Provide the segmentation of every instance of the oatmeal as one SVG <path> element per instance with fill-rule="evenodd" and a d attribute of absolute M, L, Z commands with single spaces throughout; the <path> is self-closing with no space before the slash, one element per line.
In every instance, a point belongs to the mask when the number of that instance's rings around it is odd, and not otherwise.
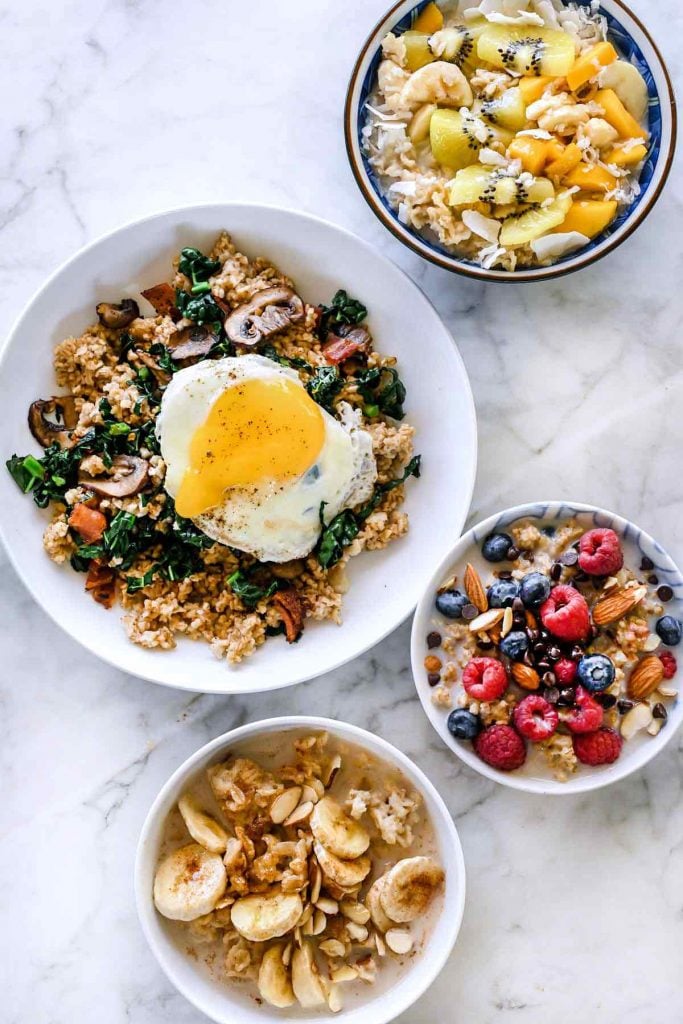
<path fill-rule="evenodd" d="M 230 983 L 241 982 L 250 994 L 278 1007 L 342 1009 L 344 994 L 358 1003 L 370 984 L 379 990 L 395 981 L 406 957 L 417 955 L 438 905 L 445 875 L 435 856 L 436 839 L 419 797 L 395 768 L 355 746 L 322 734 L 282 733 L 239 746 L 228 759 L 213 765 L 185 791 L 167 820 L 154 883 L 154 903 L 188 953 L 201 961 L 211 974 Z"/>
<path fill-rule="evenodd" d="M 479 758 L 498 770 L 512 771 L 531 766 L 564 782 L 576 771 L 613 763 L 619 758 L 624 742 L 657 734 L 667 723 L 669 702 L 676 699 L 676 659 L 671 649 L 681 642 L 683 626 L 675 616 L 665 613 L 665 605 L 674 598 L 673 589 L 659 579 L 649 558 L 644 557 L 635 565 L 627 565 L 619 536 L 609 528 L 588 529 L 573 517 L 556 525 L 525 519 L 483 539 L 481 555 L 491 574 L 482 574 L 470 563 L 463 569 L 461 586 L 456 576 L 447 580 L 436 595 L 434 627 L 427 636 L 424 665 L 434 704 L 448 710 L 447 728 L 455 738 L 471 743 Z"/>

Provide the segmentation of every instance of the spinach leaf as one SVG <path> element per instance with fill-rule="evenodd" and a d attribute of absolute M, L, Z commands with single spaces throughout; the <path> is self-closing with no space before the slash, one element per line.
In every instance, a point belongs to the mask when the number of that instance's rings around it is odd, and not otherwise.
<path fill-rule="evenodd" d="M 311 379 L 305 387 L 309 394 L 319 405 L 331 412 L 334 400 L 344 386 L 344 381 L 335 365 L 316 367 Z"/>
<path fill-rule="evenodd" d="M 383 484 L 376 485 L 373 495 L 357 512 L 345 508 L 326 525 L 324 521 L 325 502 L 321 503 L 319 513 L 322 530 L 317 549 L 318 561 L 325 570 L 336 564 L 343 555 L 343 549 L 356 538 L 363 523 L 380 504 L 383 496 L 400 485 L 411 476 L 420 477 L 421 456 L 417 455 L 410 460 L 400 477 Z"/>
<path fill-rule="evenodd" d="M 189 293 L 176 288 L 176 305 L 182 316 L 200 325 L 221 325 L 224 318 L 223 314 L 210 293 L 194 296 Z"/>
<path fill-rule="evenodd" d="M 406 390 L 396 370 L 391 367 L 374 367 L 366 370 L 358 375 L 357 380 L 358 391 L 368 405 L 376 407 L 378 411 L 398 420 L 402 419 L 405 414 L 403 406 L 406 396 Z"/>
<path fill-rule="evenodd" d="M 356 325 L 362 322 L 367 316 L 367 308 L 358 300 L 348 296 L 346 290 L 338 290 L 334 296 L 330 306 L 321 305 L 321 317 L 318 332 L 321 339 L 325 340 L 330 329 L 342 325 Z"/>
<path fill-rule="evenodd" d="M 228 584 L 237 597 L 249 608 L 255 607 L 261 599 L 269 597 L 277 590 L 279 585 L 277 580 L 273 580 L 266 588 L 251 581 L 247 573 L 237 569 L 228 579 Z"/>
<path fill-rule="evenodd" d="M 172 357 L 169 348 L 161 343 L 154 343 L 150 348 L 150 354 L 155 357 L 155 361 L 162 370 L 170 375 L 174 374 L 178 368 Z"/>
<path fill-rule="evenodd" d="M 260 349 L 260 354 L 282 365 L 291 367 L 313 373 L 315 368 L 304 360 L 297 357 L 290 358 L 280 354 L 272 344 L 267 344 Z"/>
<path fill-rule="evenodd" d="M 207 280 L 220 269 L 221 263 L 203 255 L 199 250 L 193 247 L 186 247 L 181 250 L 178 266 L 179 271 L 192 281 L 192 286 L 191 290 L 194 295 L 205 293 L 211 290 Z"/>

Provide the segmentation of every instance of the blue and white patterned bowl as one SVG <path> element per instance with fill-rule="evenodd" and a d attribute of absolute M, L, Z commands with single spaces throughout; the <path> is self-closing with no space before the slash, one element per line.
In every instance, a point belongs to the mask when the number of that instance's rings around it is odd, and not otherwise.
<path fill-rule="evenodd" d="M 472 563 L 484 580 L 490 575 L 491 567 L 481 556 L 481 543 L 488 534 L 503 530 L 519 520 L 532 519 L 545 526 L 556 525 L 574 516 L 587 529 L 608 526 L 621 537 L 626 566 L 638 570 L 642 557 L 651 559 L 660 584 L 668 584 L 674 592 L 674 598 L 666 604 L 666 613 L 683 619 L 683 575 L 660 544 L 634 524 L 612 512 L 582 503 L 558 501 L 543 501 L 514 507 L 494 515 L 476 525 L 466 533 L 436 571 L 416 610 L 411 637 L 411 657 L 414 680 L 424 711 L 437 732 L 454 753 L 470 767 L 488 778 L 515 789 L 544 794 L 572 794 L 600 788 L 624 778 L 645 765 L 662 750 L 673 737 L 683 720 L 683 700 L 681 696 L 667 703 L 668 720 L 657 736 L 639 734 L 624 744 L 619 758 L 614 764 L 595 768 L 583 766 L 565 782 L 556 781 L 538 758 L 530 757 L 522 768 L 508 773 L 490 767 L 478 758 L 470 743 L 457 740 L 449 732 L 446 725 L 448 711 L 434 704 L 424 665 L 427 634 L 442 624 L 434 603 L 437 589 L 456 573 L 460 579 L 466 563 Z M 672 685 L 679 684 L 677 676 Z"/>
<path fill-rule="evenodd" d="M 606 230 L 578 252 L 562 257 L 550 266 L 509 271 L 494 269 L 485 270 L 473 261 L 458 257 L 436 242 L 428 240 L 415 230 L 401 223 L 385 197 L 362 149 L 361 132 L 365 122 L 365 103 L 374 86 L 381 57 L 381 40 L 390 30 L 400 34 L 409 28 L 429 0 L 399 0 L 375 27 L 365 42 L 352 73 L 347 93 L 345 111 L 345 132 L 347 152 L 354 175 L 364 197 L 375 214 L 392 233 L 412 250 L 438 266 L 473 278 L 495 281 L 531 281 L 548 279 L 586 267 L 614 249 L 631 234 L 645 218 L 660 195 L 672 164 L 676 140 L 676 105 L 670 78 L 660 52 L 645 27 L 621 0 L 601 0 L 600 11 L 607 19 L 610 37 L 622 55 L 635 64 L 646 81 L 650 97 L 649 113 L 650 139 L 648 155 L 640 179 L 641 191 L 630 207 L 624 209 Z M 577 0 L 584 6 L 590 6 L 590 0 Z"/>

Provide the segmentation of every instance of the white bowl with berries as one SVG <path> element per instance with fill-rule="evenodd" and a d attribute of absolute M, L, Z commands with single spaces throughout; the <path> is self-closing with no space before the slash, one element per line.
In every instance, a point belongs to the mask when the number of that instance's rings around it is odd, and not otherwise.
<path fill-rule="evenodd" d="M 418 694 L 433 726 L 458 757 L 481 774 L 510 787 L 532 792 L 566 794 L 596 789 L 625 777 L 651 761 L 674 735 L 683 718 L 683 702 L 679 696 L 678 651 L 683 656 L 683 576 L 666 551 L 642 529 L 614 513 L 576 502 L 545 501 L 518 506 L 493 515 L 467 532 L 437 570 L 415 613 L 411 644 L 412 666 Z"/>

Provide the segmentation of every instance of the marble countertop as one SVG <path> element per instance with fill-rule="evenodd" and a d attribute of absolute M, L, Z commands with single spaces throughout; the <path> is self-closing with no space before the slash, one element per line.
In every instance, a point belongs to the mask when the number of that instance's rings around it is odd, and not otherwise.
<path fill-rule="evenodd" d="M 372 216 L 354 185 L 344 151 L 340 116 L 347 76 L 361 42 L 388 0 L 299 0 L 289 4 L 200 0 L 188 5 L 151 0 L 28 0 L 2 8 L 2 177 L 0 187 L 0 318 L 2 334 L 44 277 L 82 244 L 128 220 L 168 206 L 215 199 L 266 201 L 323 214 L 375 244 L 417 280 L 450 326 L 470 373 L 479 415 L 481 457 L 470 521 L 517 502 L 542 497 L 574 498 L 616 509 L 659 538 L 683 563 L 683 476 L 681 469 L 683 181 L 678 168 L 646 224 L 614 254 L 579 274 L 547 284 L 489 287 L 433 269 L 399 246 Z M 606 791 L 562 799 L 525 796 L 485 781 L 454 760 L 426 721 L 415 696 L 409 666 L 407 625 L 349 667 L 286 692 L 235 699 L 175 693 L 122 675 L 74 646 L 34 604 L 2 556 L 0 633 L 1 693 L 0 727 L 3 939 L 3 1020 L 13 1024 L 158 1024 L 201 1024 L 205 1019 L 172 989 L 144 942 L 133 907 L 132 870 L 137 835 L 150 802 L 169 773 L 199 745 L 239 723 L 286 712 L 331 715 L 371 728 L 406 751 L 435 781 L 456 819 L 468 866 L 469 894 L 459 943 L 440 979 L 401 1021 L 405 1023 L 542 1024 L 588 1019 L 603 1024 L 676 1024 L 683 1019 L 680 954 L 683 943 L 683 735 L 645 770 Z M 631 0 L 635 11 L 648 22 L 673 70 L 683 66 L 683 15 L 676 0 Z"/>

